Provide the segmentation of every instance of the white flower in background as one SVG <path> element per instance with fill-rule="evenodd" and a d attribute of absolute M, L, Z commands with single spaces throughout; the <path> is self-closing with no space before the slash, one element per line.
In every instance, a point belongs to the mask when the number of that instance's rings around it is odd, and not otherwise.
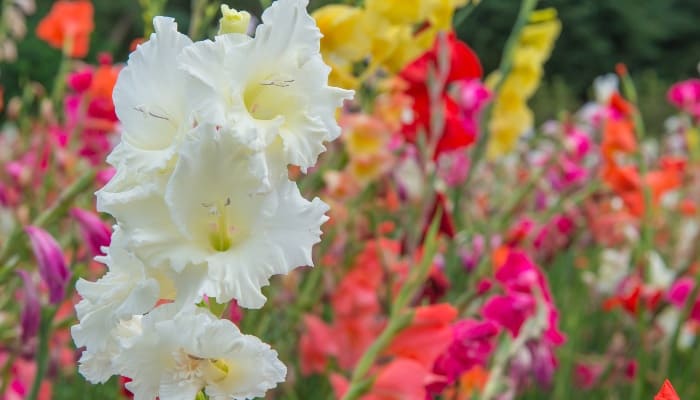
<path fill-rule="evenodd" d="M 618 92 L 619 82 L 619 78 L 614 74 L 610 73 L 605 75 L 599 76 L 594 79 L 593 86 L 596 99 L 597 103 L 602 104 L 607 104 L 610 100 L 613 94 Z"/>
<path fill-rule="evenodd" d="M 232 322 L 218 319 L 206 309 L 192 306 L 178 312 L 172 304 L 159 306 L 141 320 L 142 334 L 126 338 L 122 341 L 122 351 L 114 360 L 121 373 L 133 380 L 125 385 L 134 395 L 135 400 L 172 399 L 193 400 L 201 389 L 212 399 L 218 400 L 231 399 L 250 399 L 264 396 L 265 392 L 285 380 L 286 368 L 279 360 L 275 351 L 256 337 L 242 334 Z"/>
<path fill-rule="evenodd" d="M 615 292 L 618 286 L 627 275 L 630 268 L 631 254 L 629 249 L 617 249 L 609 248 L 603 250 L 600 255 L 599 267 L 596 275 L 592 272 L 588 271 L 584 274 L 584 280 L 595 288 L 600 294 L 609 295 Z"/>
<path fill-rule="evenodd" d="M 335 112 L 345 99 L 350 99 L 354 92 L 328 86 L 329 67 L 323 62 L 320 52 L 320 32 L 311 16 L 306 12 L 306 0 L 277 0 L 262 14 L 262 24 L 257 27 L 254 39 L 242 34 L 232 33 L 217 36 L 215 41 L 201 41 L 186 49 L 181 59 L 182 67 L 207 87 L 207 91 L 198 88 L 192 91 L 191 105 L 210 122 L 220 125 L 233 124 L 245 144 L 256 150 L 280 146 L 284 156 L 283 164 L 295 164 L 305 170 L 315 164 L 319 154 L 325 150 L 323 142 L 336 139 L 341 133 L 335 118 Z"/>
<path fill-rule="evenodd" d="M 320 227 L 326 220 L 327 206 L 317 198 L 310 202 L 303 198 L 295 184 L 286 179 L 278 183 L 267 191 L 261 191 L 260 179 L 253 170 L 254 166 L 247 148 L 237 143 L 233 134 L 210 125 L 199 125 L 184 143 L 175 169 L 166 185 L 159 187 L 152 183 L 147 191 L 144 187 L 134 190 L 135 194 L 122 196 L 129 201 L 111 203 L 106 209 L 116 217 L 136 254 L 151 266 L 169 265 L 177 273 L 189 266 L 191 271 L 200 271 L 201 279 L 192 281 L 191 285 L 198 285 L 203 281 L 202 294 L 216 298 L 221 304 L 235 298 L 242 307 L 259 308 L 264 304 L 265 298 L 260 291 L 272 275 L 286 273 L 296 267 L 313 264 L 311 254 L 313 245 L 320 241 Z"/>
<path fill-rule="evenodd" d="M 660 290 L 667 290 L 676 278 L 675 272 L 667 267 L 660 254 L 654 251 L 650 251 L 648 254 L 648 262 L 649 268 L 648 281 L 647 283 L 650 288 L 654 288 Z"/>
<path fill-rule="evenodd" d="M 108 158 L 108 162 L 115 166 L 127 165 L 130 170 L 151 170 L 165 168 L 177 151 L 177 146 L 182 137 L 193 125 L 192 115 L 187 112 L 185 100 L 188 95 L 186 82 L 188 75 L 181 70 L 176 62 L 184 49 L 193 43 L 190 39 L 177 31 L 177 25 L 173 18 L 157 17 L 153 20 L 155 32 L 148 41 L 142 44 L 130 55 L 127 65 L 120 73 L 113 92 L 113 98 L 116 113 L 123 127 L 122 140 Z"/>

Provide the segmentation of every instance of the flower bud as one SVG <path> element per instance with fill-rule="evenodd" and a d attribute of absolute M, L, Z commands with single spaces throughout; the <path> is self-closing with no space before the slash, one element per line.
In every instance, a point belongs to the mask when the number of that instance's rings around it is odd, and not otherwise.
<path fill-rule="evenodd" d="M 70 277 L 70 272 L 67 267 L 64 257 L 59 245 L 49 233 L 39 227 L 33 226 L 28 226 L 24 229 L 29 236 L 34 254 L 37 260 L 39 273 L 49 288 L 49 300 L 53 305 L 58 303 L 64 298 L 65 289 Z"/>
<path fill-rule="evenodd" d="M 21 343 L 26 344 L 37 335 L 40 325 L 41 316 L 39 300 L 35 285 L 31 278 L 30 274 L 24 270 L 17 270 L 17 273 L 23 281 L 24 288 L 23 299 L 23 307 L 20 315 L 21 333 Z"/>
<path fill-rule="evenodd" d="M 106 247 L 110 245 L 111 230 L 108 225 L 99 218 L 96 214 L 89 211 L 78 208 L 73 208 L 70 212 L 71 216 L 78 222 L 80 231 L 84 241 L 88 244 L 89 249 L 94 256 L 106 254 L 102 250 L 102 246 Z"/>
<path fill-rule="evenodd" d="M 249 13 L 245 11 L 237 11 L 228 7 L 227 5 L 223 4 L 221 6 L 222 18 L 220 18 L 219 23 L 220 27 L 219 28 L 218 35 L 233 33 L 239 33 L 244 34 L 247 32 L 251 17 Z"/>

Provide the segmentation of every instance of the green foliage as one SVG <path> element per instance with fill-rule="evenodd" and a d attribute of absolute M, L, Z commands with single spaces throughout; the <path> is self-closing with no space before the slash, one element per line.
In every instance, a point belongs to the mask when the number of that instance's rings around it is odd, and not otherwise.
<path fill-rule="evenodd" d="M 616 63 L 621 62 L 627 64 L 633 74 L 653 69 L 662 82 L 670 82 L 697 75 L 696 67 L 700 58 L 700 3 L 686 0 L 591 0 L 587 1 L 567 0 L 542 0 L 538 7 L 553 7 L 557 9 L 564 29 L 546 66 L 546 74 L 550 83 L 558 78 L 563 80 L 575 96 L 582 99 L 592 80 L 597 76 L 613 71 Z M 457 30 L 460 37 L 472 46 L 480 56 L 486 71 L 494 70 L 498 63 L 502 47 L 516 15 L 518 0 L 484 0 Z"/>

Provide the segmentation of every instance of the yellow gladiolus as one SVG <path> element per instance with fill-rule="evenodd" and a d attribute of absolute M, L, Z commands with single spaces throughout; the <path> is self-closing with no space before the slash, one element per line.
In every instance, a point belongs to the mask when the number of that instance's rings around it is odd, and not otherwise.
<path fill-rule="evenodd" d="M 319 28 L 324 35 L 321 39 L 321 50 L 324 56 L 333 62 L 340 60 L 353 62 L 358 61 L 367 56 L 371 49 L 371 42 L 366 40 L 369 30 L 365 20 L 364 10 L 341 4 L 332 4 L 320 8 L 312 14 Z"/>
<path fill-rule="evenodd" d="M 527 105 L 527 100 L 536 92 L 543 73 L 543 65 L 550 56 L 554 42 L 561 30 L 561 23 L 556 18 L 556 9 L 544 9 L 532 13 L 529 24 L 523 28 L 513 55 L 513 66 L 511 71 L 504 81 L 496 98 L 490 123 L 491 137 L 488 147 L 488 156 L 493 158 L 513 150 L 520 135 L 532 127 L 534 120 L 532 112 Z M 493 75 L 489 80 L 493 84 L 499 79 L 497 75 Z"/>
<path fill-rule="evenodd" d="M 368 12 L 380 15 L 393 24 L 399 25 L 416 24 L 426 19 L 427 11 L 428 1 L 424 0 L 366 0 L 365 5 Z"/>
<path fill-rule="evenodd" d="M 329 79 L 332 84 L 347 88 L 355 88 L 363 78 L 374 73 L 380 67 L 391 73 L 396 73 L 432 46 L 438 33 L 450 29 L 455 8 L 466 4 L 469 0 L 366 0 L 364 8 L 360 8 L 339 4 L 328 5 L 320 8 L 312 14 L 324 36 L 321 41 L 321 51 L 325 60 L 333 69 Z M 369 61 L 367 68 L 357 80 L 353 74 L 355 63 L 366 59 Z"/>

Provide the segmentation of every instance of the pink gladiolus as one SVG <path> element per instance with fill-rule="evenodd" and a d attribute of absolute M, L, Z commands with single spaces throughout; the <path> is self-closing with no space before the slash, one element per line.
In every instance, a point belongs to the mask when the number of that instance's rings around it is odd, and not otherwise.
<path fill-rule="evenodd" d="M 534 315 L 536 306 L 535 300 L 531 295 L 515 292 L 505 295 L 495 296 L 489 299 L 484 305 L 481 311 L 484 318 L 490 320 L 494 321 L 508 330 L 514 338 L 518 335 L 522 326 L 526 320 Z"/>
<path fill-rule="evenodd" d="M 97 184 L 101 186 L 103 186 L 116 174 L 116 170 L 112 167 L 108 167 L 104 169 L 97 172 L 95 179 Z"/>
<path fill-rule="evenodd" d="M 466 153 L 461 149 L 447 152 L 441 154 L 438 160 L 439 167 L 438 172 L 440 176 L 448 187 L 454 188 L 462 184 L 466 179 L 469 169 L 469 160 Z"/>
<path fill-rule="evenodd" d="M 59 245 L 49 233 L 39 227 L 31 226 L 26 226 L 25 231 L 29 235 L 35 257 L 37 260 L 39 273 L 49 289 L 49 301 L 53 304 L 57 304 L 63 299 L 66 285 L 68 284 L 70 276 L 70 272 L 67 267 L 64 257 Z"/>
<path fill-rule="evenodd" d="M 574 369 L 575 381 L 577 385 L 581 388 L 586 389 L 590 389 L 594 387 L 604 371 L 604 366 L 597 364 L 577 364 Z"/>
<path fill-rule="evenodd" d="M 684 277 L 677 280 L 668 291 L 666 296 L 669 302 L 678 308 L 682 308 L 687 301 L 694 287 L 694 282 L 692 278 Z M 700 299 L 696 299 L 691 311 L 690 318 L 696 321 L 700 322 Z"/>
<path fill-rule="evenodd" d="M 78 208 L 74 208 L 69 212 L 78 223 L 83 239 L 88 245 L 88 247 L 93 255 L 95 256 L 103 254 L 102 247 L 106 247 L 110 245 L 111 231 L 108 225 L 103 222 L 96 214 L 89 211 Z"/>
<path fill-rule="evenodd" d="M 452 341 L 448 348 L 436 361 L 432 373 L 445 378 L 441 380 L 435 380 L 428 385 L 428 392 L 435 394 L 440 393 L 449 385 L 453 383 L 465 372 L 476 366 L 485 366 L 495 347 L 495 341 L 500 331 L 499 325 L 491 321 L 478 321 L 469 319 L 456 322 L 452 327 Z"/>
<path fill-rule="evenodd" d="M 76 72 L 69 74 L 67 80 L 68 86 L 74 91 L 78 93 L 82 93 L 86 91 L 90 86 L 92 82 L 93 72 L 91 69 L 86 68 Z"/>
<path fill-rule="evenodd" d="M 679 82 L 671 86 L 667 94 L 668 101 L 677 107 L 687 112 L 693 110 L 696 106 L 700 104 L 700 79 L 690 79 L 688 80 Z"/>
<path fill-rule="evenodd" d="M 466 81 L 460 81 L 457 86 L 458 88 L 458 103 L 460 107 L 465 128 L 473 132 L 478 133 L 479 129 L 479 120 L 480 114 L 484 107 L 492 99 L 492 92 L 478 79 Z"/>
<path fill-rule="evenodd" d="M 17 270 L 17 274 L 19 275 L 23 282 L 24 289 L 22 302 L 23 306 L 20 317 L 21 327 L 21 343 L 26 344 L 35 337 L 39 330 L 41 317 L 41 308 L 35 284 L 32 280 L 30 274 L 24 270 Z"/>

